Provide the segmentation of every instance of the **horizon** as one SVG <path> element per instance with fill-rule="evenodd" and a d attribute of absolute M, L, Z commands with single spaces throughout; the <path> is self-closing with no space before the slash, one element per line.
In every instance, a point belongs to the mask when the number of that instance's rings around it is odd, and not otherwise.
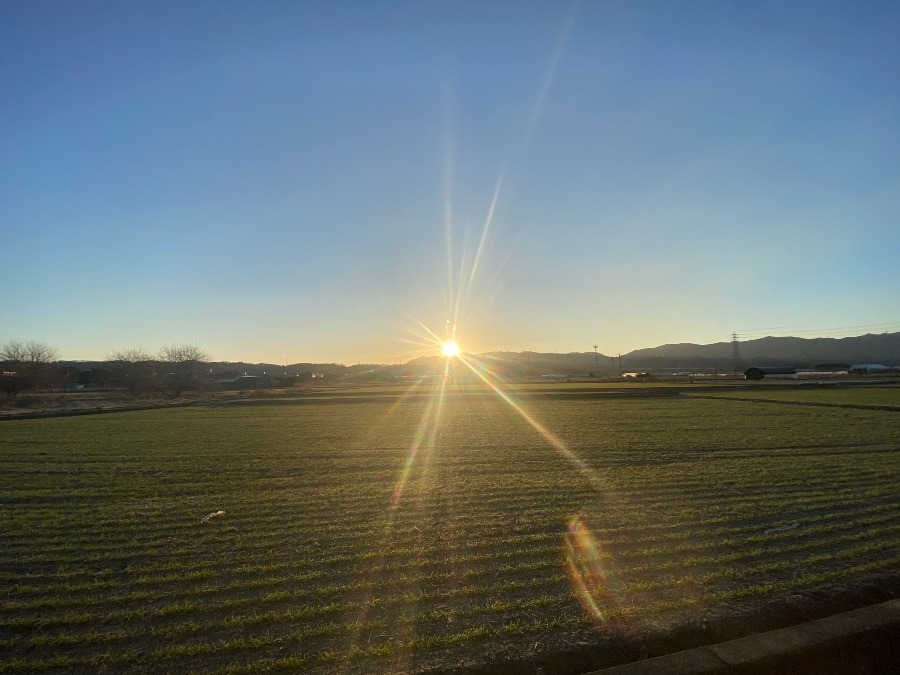
<path fill-rule="evenodd" d="M 671 6 L 666 3 L 399 3 L 375 7 L 365 3 L 124 3 L 50 5 L 16 2 L 0 5 L 0 226 L 6 263 L 0 271 L 6 302 L 0 343 L 15 339 L 44 341 L 70 360 L 103 360 L 113 350 L 187 342 L 199 344 L 217 361 L 269 363 L 405 363 L 454 339 L 465 352 L 622 353 L 664 344 L 713 344 L 738 336 L 846 337 L 855 330 L 897 331 L 900 235 L 894 216 L 900 206 L 900 91 L 894 75 L 900 62 L 900 7 L 893 3 L 723 3 Z"/>
<path fill-rule="evenodd" d="M 444 359 L 451 360 L 457 355 L 440 354 L 441 350 L 436 348 L 433 353 L 422 354 L 405 361 L 392 362 L 346 361 L 316 361 L 305 359 L 278 363 L 274 361 L 240 359 L 221 359 L 212 354 L 203 362 L 212 363 L 241 363 L 249 365 L 272 365 L 278 367 L 287 367 L 299 365 L 339 365 L 347 367 L 364 366 L 401 366 L 422 358 L 438 360 Z M 652 350 L 665 347 L 686 346 L 711 347 L 715 345 L 730 344 L 730 340 L 722 340 L 706 343 L 692 342 L 668 342 L 650 346 L 639 347 L 628 352 L 612 353 L 597 352 L 598 356 L 604 359 L 627 357 L 637 351 Z M 900 330 L 894 331 L 868 332 L 861 334 L 847 335 L 839 337 L 821 336 L 765 335 L 738 341 L 742 343 L 767 339 L 792 339 L 811 340 L 826 339 L 839 340 L 861 338 L 872 336 L 898 334 Z M 580 355 L 591 356 L 595 353 L 591 350 L 572 351 L 492 350 L 477 352 L 465 350 L 460 354 L 477 357 L 493 354 L 528 354 L 564 356 Z M 60 355 L 55 361 L 61 362 L 113 362 L 117 360 L 110 354 L 99 358 L 71 358 Z M 150 362 L 156 360 L 159 356 L 156 351 L 148 352 Z"/>

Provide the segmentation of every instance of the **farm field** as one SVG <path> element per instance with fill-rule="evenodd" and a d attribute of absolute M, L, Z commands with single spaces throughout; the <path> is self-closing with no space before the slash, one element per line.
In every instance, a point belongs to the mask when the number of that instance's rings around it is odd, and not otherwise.
<path fill-rule="evenodd" d="M 427 672 L 476 670 L 509 662 L 542 667 L 544 672 L 573 673 L 711 641 L 880 599 L 900 589 L 900 429 L 895 411 L 795 406 L 671 396 L 501 397 L 488 388 L 387 389 L 362 396 L 296 402 L 280 400 L 0 423 L 0 672 Z"/>

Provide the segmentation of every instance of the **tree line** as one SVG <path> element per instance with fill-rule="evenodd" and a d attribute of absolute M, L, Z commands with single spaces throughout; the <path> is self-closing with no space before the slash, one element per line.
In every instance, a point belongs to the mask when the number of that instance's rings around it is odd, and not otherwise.
<path fill-rule="evenodd" d="M 210 358 L 201 346 L 189 343 L 176 343 L 162 347 L 155 353 L 139 348 L 130 348 L 112 352 L 108 357 L 109 367 L 100 373 L 88 371 L 82 374 L 73 368 L 63 368 L 58 364 L 58 350 L 42 342 L 12 340 L 0 345 L 0 390 L 10 398 L 22 392 L 63 387 L 73 384 L 85 384 L 126 389 L 134 393 L 162 393 L 174 395 L 201 389 L 203 385 L 202 372 Z M 92 379 L 88 382 L 79 382 L 79 379 Z"/>

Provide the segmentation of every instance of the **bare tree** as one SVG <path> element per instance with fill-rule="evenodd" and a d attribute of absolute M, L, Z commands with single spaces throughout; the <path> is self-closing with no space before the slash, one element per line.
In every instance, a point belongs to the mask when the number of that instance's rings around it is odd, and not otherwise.
<path fill-rule="evenodd" d="M 159 360 L 169 364 L 172 371 L 166 375 L 165 380 L 166 386 L 176 395 L 180 394 L 185 391 L 197 389 L 199 385 L 199 376 L 203 365 L 209 358 L 206 352 L 199 345 L 188 343 L 177 343 L 163 347 L 159 351 Z"/>
<path fill-rule="evenodd" d="M 43 342 L 12 340 L 0 346 L 0 388 L 11 397 L 22 391 L 39 386 L 49 381 L 52 373 L 52 365 L 57 359 L 57 351 Z"/>
<path fill-rule="evenodd" d="M 153 367 L 154 355 L 141 347 L 133 347 L 115 351 L 109 354 L 108 359 L 117 363 L 115 367 L 115 374 L 119 386 L 127 387 L 131 392 L 136 393 L 154 388 L 155 382 L 155 375 Z"/>
<path fill-rule="evenodd" d="M 54 362 L 57 358 L 57 351 L 45 343 L 34 341 L 25 341 L 11 340 L 0 347 L 0 360 L 13 363 L 39 365 Z"/>
<path fill-rule="evenodd" d="M 109 359 L 115 361 L 120 361 L 130 363 L 137 363 L 154 360 L 154 355 L 141 347 L 132 347 L 125 349 L 114 351 L 109 354 Z"/>

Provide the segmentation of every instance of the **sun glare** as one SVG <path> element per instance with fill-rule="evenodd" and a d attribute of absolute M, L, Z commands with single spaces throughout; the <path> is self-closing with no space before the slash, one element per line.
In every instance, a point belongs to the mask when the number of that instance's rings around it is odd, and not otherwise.
<path fill-rule="evenodd" d="M 460 349 L 458 345 L 455 341 L 451 340 L 442 343 L 441 348 L 442 353 L 444 357 L 449 358 L 457 357 L 460 353 Z"/>

